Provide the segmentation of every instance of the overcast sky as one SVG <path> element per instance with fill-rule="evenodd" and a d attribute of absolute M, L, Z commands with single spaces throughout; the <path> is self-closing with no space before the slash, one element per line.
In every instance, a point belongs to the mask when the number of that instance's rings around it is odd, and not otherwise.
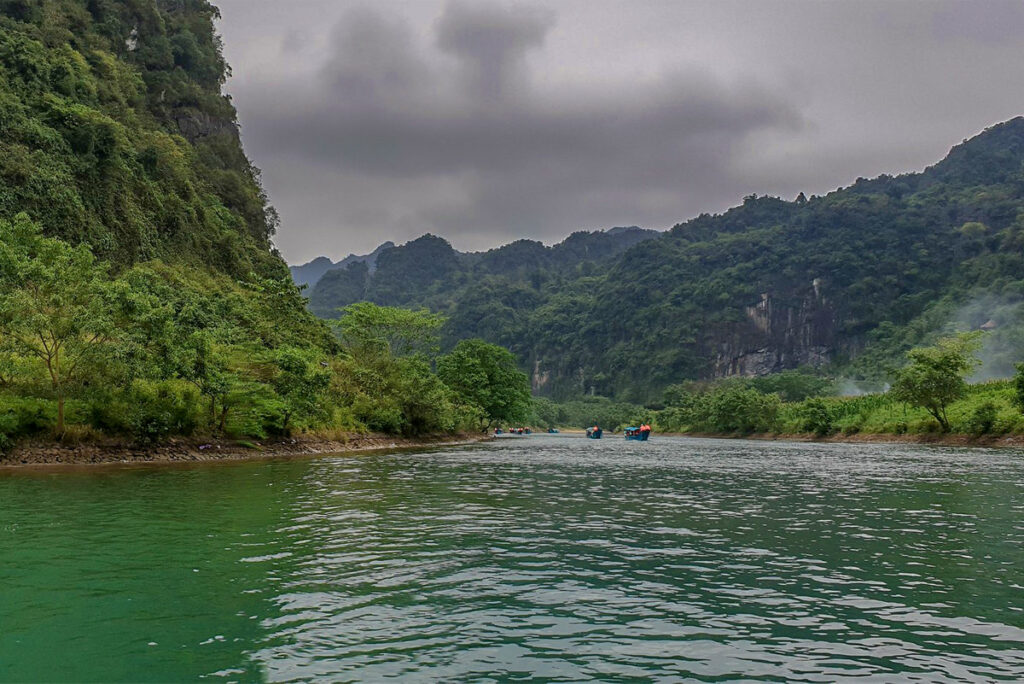
<path fill-rule="evenodd" d="M 275 242 L 290 263 L 367 252 L 386 239 L 401 243 L 428 231 L 446 237 L 459 249 L 486 249 L 524 236 L 554 243 L 575 230 L 631 225 L 662 229 L 701 213 L 722 211 L 749 194 L 822 194 L 863 176 L 918 170 L 942 157 L 951 146 L 993 124 L 1024 113 L 1024 1 L 944 2 L 812 2 L 757 0 L 540 0 L 525 2 L 478 0 L 214 0 L 224 14 L 219 26 L 234 74 L 226 86 L 239 110 L 244 144 L 283 220 Z"/>

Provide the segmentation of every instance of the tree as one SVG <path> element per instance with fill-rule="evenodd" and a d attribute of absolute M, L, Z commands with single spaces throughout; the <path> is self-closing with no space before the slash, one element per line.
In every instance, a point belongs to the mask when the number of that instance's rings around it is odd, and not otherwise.
<path fill-rule="evenodd" d="M 529 380 L 526 374 L 517 368 L 514 355 L 506 349 L 478 339 L 460 341 L 451 353 L 438 360 L 438 375 L 445 384 L 452 388 L 461 400 L 480 409 L 486 422 L 483 426 L 484 432 L 496 423 L 521 421 L 526 419 L 532 407 Z"/>
<path fill-rule="evenodd" d="M 434 355 L 439 351 L 440 329 L 446 320 L 442 315 L 431 313 L 425 309 L 413 310 L 382 306 L 367 302 L 360 302 L 344 308 L 342 318 L 335 324 L 342 338 L 356 352 L 387 353 L 396 356 L 419 354 Z"/>
<path fill-rule="evenodd" d="M 90 358 L 96 356 L 113 337 L 116 328 L 109 301 L 110 284 L 106 264 L 97 261 L 86 246 L 73 247 L 61 240 L 43 237 L 39 228 L 24 214 L 20 214 L 11 221 L 0 221 L 0 337 L 14 351 L 37 359 L 43 368 L 58 405 L 57 432 L 63 435 L 65 428 L 65 400 L 69 387 L 80 380 Z"/>
<path fill-rule="evenodd" d="M 1013 381 L 1015 392 L 1015 402 L 1020 410 L 1024 412 L 1024 362 L 1016 365 L 1016 372 Z"/>
<path fill-rule="evenodd" d="M 322 416 L 325 412 L 323 400 L 331 381 L 329 366 L 321 365 L 313 352 L 290 346 L 275 350 L 274 359 L 278 371 L 271 383 L 276 393 L 283 401 L 282 420 L 282 428 L 287 432 L 296 419 L 310 420 Z"/>
<path fill-rule="evenodd" d="M 980 363 L 974 355 L 980 347 L 980 333 L 976 331 L 940 340 L 935 346 L 912 349 L 907 355 L 911 363 L 898 371 L 891 391 L 893 398 L 923 408 L 936 419 L 945 433 L 950 430 L 947 412 L 947 406 L 966 395 L 967 387 L 965 376 Z"/>

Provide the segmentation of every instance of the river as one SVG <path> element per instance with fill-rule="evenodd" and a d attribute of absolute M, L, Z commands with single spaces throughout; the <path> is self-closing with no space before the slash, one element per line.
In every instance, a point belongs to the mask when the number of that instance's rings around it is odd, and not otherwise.
<path fill-rule="evenodd" d="M 959 681 L 1024 681 L 1024 456 L 1021 452 L 899 446 L 752 442 L 653 437 L 645 443 L 539 435 L 454 448 L 245 463 L 0 471 L 0 681 L 373 680 L 505 681 L 531 676 L 544 681 L 620 680 Z"/>

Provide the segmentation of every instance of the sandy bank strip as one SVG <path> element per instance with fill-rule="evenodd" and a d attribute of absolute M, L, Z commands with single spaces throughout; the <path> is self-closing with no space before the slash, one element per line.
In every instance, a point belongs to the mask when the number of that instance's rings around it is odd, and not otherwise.
<path fill-rule="evenodd" d="M 1024 448 L 1024 435 L 981 436 L 977 437 L 959 434 L 864 434 L 860 433 L 848 435 L 839 434 L 821 437 L 803 433 L 788 434 L 760 433 L 746 435 L 711 433 L 654 433 L 654 435 L 674 436 L 709 439 L 720 439 L 799 442 L 864 444 L 911 444 L 931 446 L 1000 448 Z"/>
<path fill-rule="evenodd" d="M 171 464 L 271 459 L 394 449 L 409 449 L 463 445 L 494 439 L 488 435 L 462 433 L 453 435 L 431 435 L 415 438 L 405 438 L 379 434 L 351 434 L 339 439 L 326 439 L 310 437 L 245 442 L 233 440 L 190 440 L 179 439 L 148 447 L 115 442 L 68 445 L 51 442 L 28 442 L 20 444 L 6 454 L 0 454 L 0 469 L 32 467 L 70 467 L 131 464 Z"/>

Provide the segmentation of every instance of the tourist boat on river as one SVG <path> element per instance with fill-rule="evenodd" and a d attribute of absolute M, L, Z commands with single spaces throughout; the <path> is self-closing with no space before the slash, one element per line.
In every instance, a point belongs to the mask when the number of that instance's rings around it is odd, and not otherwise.
<path fill-rule="evenodd" d="M 650 428 L 645 425 L 638 427 L 628 427 L 624 428 L 624 436 L 627 441 L 647 441 L 650 434 Z"/>
<path fill-rule="evenodd" d="M 602 439 L 603 431 L 600 427 L 596 426 L 592 428 L 587 428 L 586 433 L 587 438 L 594 439 Z"/>

